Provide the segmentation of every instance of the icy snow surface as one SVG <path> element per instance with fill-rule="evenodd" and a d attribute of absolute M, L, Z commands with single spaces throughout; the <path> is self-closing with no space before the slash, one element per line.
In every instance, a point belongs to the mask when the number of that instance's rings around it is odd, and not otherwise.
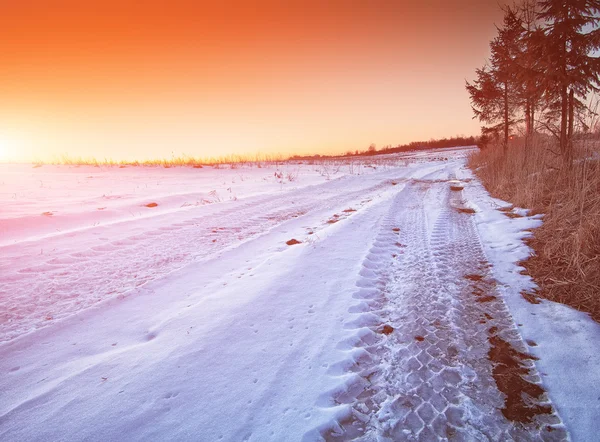
<path fill-rule="evenodd" d="M 519 293 L 534 286 L 516 263 L 531 253 L 522 240 L 541 220 L 515 208 L 513 218 L 498 209 L 508 204 L 492 199 L 464 165 L 470 148 L 368 158 L 350 164 L 292 163 L 239 169 L 44 167 L 0 165 L 0 441 L 52 440 L 123 441 L 174 440 L 204 441 L 431 440 L 591 440 L 600 433 L 599 352 L 600 327 L 585 315 L 555 303 L 528 304 Z M 490 335 L 499 336 L 517 350 L 540 358 L 529 364 L 528 380 L 548 390 L 538 401 L 552 410 L 523 425 L 507 420 L 501 412 L 505 398 L 496 385 L 488 355 Z M 486 302 L 476 302 L 474 292 L 486 292 Z M 465 189 L 451 191 L 452 180 L 458 180 Z"/>

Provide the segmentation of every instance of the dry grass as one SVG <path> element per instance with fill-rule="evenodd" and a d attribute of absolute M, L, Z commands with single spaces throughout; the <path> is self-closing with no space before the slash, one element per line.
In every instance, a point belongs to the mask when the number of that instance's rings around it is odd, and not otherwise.
<path fill-rule="evenodd" d="M 384 155 L 351 157 L 335 156 L 328 156 L 297 159 L 293 157 L 287 158 L 279 154 L 270 155 L 264 154 L 255 155 L 228 155 L 216 157 L 196 157 L 188 155 L 176 156 L 169 158 L 154 159 L 139 161 L 117 161 L 110 158 L 100 159 L 93 157 L 75 157 L 67 155 L 62 155 L 51 160 L 39 160 L 33 161 L 33 167 L 37 168 L 47 165 L 63 165 L 76 167 L 81 166 L 129 168 L 130 167 L 161 167 L 165 168 L 188 167 L 199 169 L 210 167 L 217 169 L 229 169 L 256 168 L 296 164 L 314 166 L 319 173 L 329 179 L 341 171 L 352 174 L 360 175 L 367 169 L 389 168 L 408 164 L 404 157 Z M 292 172 L 286 174 L 285 179 L 291 182 L 297 180 L 298 172 Z"/>
<path fill-rule="evenodd" d="M 573 168 L 562 167 L 560 158 L 555 154 L 556 146 L 551 140 L 541 138 L 533 141 L 531 148 L 525 149 L 523 140 L 514 140 L 506 157 L 500 148 L 492 146 L 473 155 L 468 162 L 492 195 L 519 206 L 532 209 L 534 213 L 544 213 L 544 224 L 534 232 L 530 243 L 536 254 L 523 264 L 540 288 L 538 295 L 590 313 L 595 320 L 600 321 L 600 152 L 597 141 L 579 141 L 576 146 L 575 162 Z"/>
<path fill-rule="evenodd" d="M 217 168 L 236 168 L 244 166 L 255 166 L 260 167 L 264 164 L 277 164 L 283 162 L 284 160 L 282 155 L 269 155 L 258 154 L 254 155 L 228 155 L 216 157 L 196 157 L 189 155 L 173 156 L 169 158 L 152 159 L 140 161 L 126 161 L 128 160 L 116 161 L 111 158 L 99 159 L 92 157 L 74 157 L 67 155 L 62 155 L 49 161 L 34 161 L 34 167 L 40 167 L 47 164 L 52 165 L 86 166 L 105 167 L 162 167 L 166 168 L 177 167 L 187 167 L 201 168 L 207 166 L 211 166 Z"/>

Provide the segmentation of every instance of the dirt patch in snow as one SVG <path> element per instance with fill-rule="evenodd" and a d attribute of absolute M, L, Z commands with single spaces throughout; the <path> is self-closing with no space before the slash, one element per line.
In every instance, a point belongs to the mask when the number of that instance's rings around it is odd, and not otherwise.
<path fill-rule="evenodd" d="M 481 281 L 483 278 L 483 276 L 479 274 L 468 274 L 464 276 L 467 279 L 471 281 L 476 281 L 474 282 Z"/>
<path fill-rule="evenodd" d="M 525 365 L 525 361 L 536 360 L 534 356 L 519 352 L 506 341 L 495 335 L 494 331 L 490 329 L 488 357 L 493 364 L 492 373 L 499 390 L 506 395 L 505 404 L 501 410 L 504 416 L 511 421 L 523 423 L 531 423 L 537 415 L 546 414 L 551 414 L 553 411 L 551 406 L 543 405 L 534 402 L 534 400 L 541 400 L 545 390 L 539 385 L 528 381 L 524 378 L 530 374 L 530 369 Z"/>
<path fill-rule="evenodd" d="M 153 202 L 151 203 L 149 203 L 145 205 L 145 207 L 152 208 L 157 207 L 158 205 L 157 203 Z"/>
<path fill-rule="evenodd" d="M 510 218 L 523 218 L 523 216 L 515 212 L 514 211 L 514 206 L 510 205 L 512 206 L 502 207 L 498 209 L 501 212 L 506 216 Z"/>
<path fill-rule="evenodd" d="M 386 325 L 383 326 L 381 332 L 382 333 L 386 335 L 390 335 L 394 330 L 395 329 L 391 326 L 386 324 Z"/>
<path fill-rule="evenodd" d="M 514 344 L 502 338 L 504 326 L 497 323 L 487 329 L 487 338 L 489 345 L 487 355 L 492 367 L 492 376 L 499 391 L 505 395 L 504 404 L 500 410 L 506 419 L 521 424 L 535 423 L 536 416 L 554 414 L 552 406 L 548 404 L 544 388 L 527 377 L 536 375 L 535 366 L 530 362 L 538 359 L 534 356 L 523 352 L 525 348 L 520 351 L 515 348 Z M 463 275 L 466 280 L 473 281 L 468 286 L 476 302 L 481 304 L 481 317 L 478 323 L 485 324 L 494 320 L 495 312 L 501 302 L 495 291 L 496 280 L 481 272 L 474 272 Z M 536 344 L 532 341 L 526 343 L 532 347 Z"/>
<path fill-rule="evenodd" d="M 521 294 L 523 298 L 527 301 L 532 304 L 540 304 L 541 302 L 538 297 L 537 297 L 532 293 L 524 291 L 522 291 Z"/>
<path fill-rule="evenodd" d="M 333 224 L 337 223 L 340 219 L 340 216 L 337 214 L 335 214 L 325 223 L 329 224 Z"/>
<path fill-rule="evenodd" d="M 292 240 L 289 240 L 285 243 L 289 246 L 295 245 L 297 244 L 301 244 L 301 241 L 299 241 L 295 239 L 290 239 Z"/>
<path fill-rule="evenodd" d="M 510 205 L 509 206 L 503 207 L 498 208 L 499 211 L 504 212 L 509 212 L 513 210 L 514 208 L 514 206 Z"/>
<path fill-rule="evenodd" d="M 518 218 L 523 218 L 523 216 L 518 214 L 519 213 L 511 212 L 504 212 L 504 215 L 508 217 L 513 219 Z"/>

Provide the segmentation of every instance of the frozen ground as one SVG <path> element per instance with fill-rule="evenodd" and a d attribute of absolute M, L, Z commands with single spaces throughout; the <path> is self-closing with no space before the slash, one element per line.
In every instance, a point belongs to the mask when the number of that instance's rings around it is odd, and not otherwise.
<path fill-rule="evenodd" d="M 530 253 L 522 240 L 541 221 L 490 197 L 464 165 L 468 148 L 362 160 L 362 164 L 289 164 L 237 169 L 174 169 L 0 166 L 0 440 L 186 440 L 195 441 L 382 440 L 592 440 L 600 431 L 599 354 L 600 327 L 584 315 L 554 303 L 529 304 L 519 293 L 534 287 L 516 264 Z M 512 375 L 501 369 L 515 365 Z"/>

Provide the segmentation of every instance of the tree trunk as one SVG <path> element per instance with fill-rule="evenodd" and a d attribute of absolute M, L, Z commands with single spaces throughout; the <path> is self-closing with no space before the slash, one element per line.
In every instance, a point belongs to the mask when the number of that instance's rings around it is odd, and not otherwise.
<path fill-rule="evenodd" d="M 566 153 L 566 159 L 570 167 L 572 165 L 573 155 L 573 141 L 574 119 L 574 105 L 575 107 L 574 98 L 574 90 L 570 89 L 569 93 L 568 112 L 569 122 L 568 120 L 568 125 Z"/>
<path fill-rule="evenodd" d="M 508 91 L 508 86 L 506 81 L 504 84 L 504 146 L 504 153 L 506 154 L 508 150 L 509 127 L 509 114 Z"/>
<path fill-rule="evenodd" d="M 560 61 L 561 67 L 560 91 L 561 109 L 560 147 L 560 150 L 564 161 L 567 162 L 567 142 L 568 106 L 568 91 L 567 68 L 567 42 L 565 37 L 561 37 L 561 57 Z"/>
<path fill-rule="evenodd" d="M 560 150 L 564 160 L 566 161 L 567 145 L 567 133 L 568 111 L 568 102 L 567 87 L 562 85 L 561 90 L 561 117 L 560 140 Z"/>
<path fill-rule="evenodd" d="M 526 125 L 525 144 L 525 148 L 527 149 L 529 145 L 529 141 L 531 133 L 531 112 L 530 99 L 528 98 L 526 99 L 525 120 Z"/>

